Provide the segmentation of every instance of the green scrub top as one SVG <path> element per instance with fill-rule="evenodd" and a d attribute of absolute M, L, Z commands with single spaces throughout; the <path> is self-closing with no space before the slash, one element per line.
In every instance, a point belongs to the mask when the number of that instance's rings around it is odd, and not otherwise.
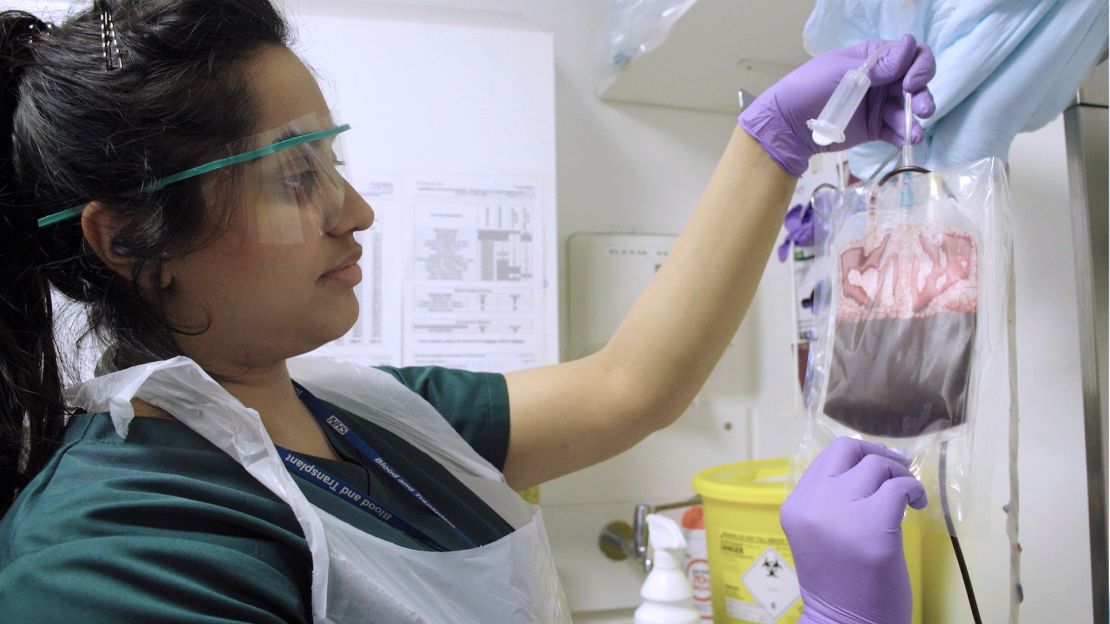
<path fill-rule="evenodd" d="M 310 622 L 311 562 L 306 542 L 291 509 L 231 458 L 176 419 L 135 418 L 125 441 L 116 435 L 109 414 L 75 415 L 68 424 L 61 448 L 18 498 L 0 522 L 0 620 L 16 622 Z M 508 393 L 503 375 L 431 367 L 381 368 L 431 403 L 481 456 L 501 470 L 507 452 L 509 433 Z M 475 542 L 486 545 L 510 533 L 514 529 L 435 461 L 394 434 L 330 404 L 329 406 Z M 359 454 L 329 427 L 321 427 L 340 460 L 315 459 L 323 467 L 366 492 L 452 550 L 467 546 L 443 521 L 376 469 L 368 467 Z M 375 536 L 406 547 L 427 550 L 428 546 L 295 475 L 294 480 L 311 503 Z"/>

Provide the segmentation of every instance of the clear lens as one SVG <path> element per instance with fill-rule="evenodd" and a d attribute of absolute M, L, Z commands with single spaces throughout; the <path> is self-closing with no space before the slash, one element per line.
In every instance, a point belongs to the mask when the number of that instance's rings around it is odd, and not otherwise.
<path fill-rule="evenodd" d="M 245 211 L 250 233 L 259 242 L 271 244 L 297 244 L 330 231 L 341 218 L 347 185 L 344 174 L 339 135 L 328 133 L 339 126 L 330 116 L 313 114 L 294 121 L 282 127 L 228 146 L 228 157 L 274 147 L 275 151 L 228 168 L 230 186 Z M 297 138 L 316 137 L 309 141 L 298 142 Z"/>

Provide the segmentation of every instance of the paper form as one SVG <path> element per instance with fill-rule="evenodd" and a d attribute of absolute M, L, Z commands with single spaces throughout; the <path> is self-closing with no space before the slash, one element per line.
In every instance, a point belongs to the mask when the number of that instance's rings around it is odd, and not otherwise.
<path fill-rule="evenodd" d="M 543 287 L 542 208 L 536 184 L 516 179 L 423 176 L 409 178 L 405 200 L 410 248 L 406 256 L 411 262 L 405 287 L 403 361 L 416 365 L 437 365 L 488 371 L 506 371 L 543 364 Z"/>
<path fill-rule="evenodd" d="M 515 179 L 421 176 L 373 179 L 361 184 L 362 194 L 376 212 L 372 229 L 355 234 L 364 251 L 360 264 L 364 278 L 355 291 L 360 303 L 360 317 L 346 335 L 310 353 L 367 365 L 434 365 L 485 371 L 509 371 L 543 364 L 543 262 L 541 208 L 537 185 Z"/>

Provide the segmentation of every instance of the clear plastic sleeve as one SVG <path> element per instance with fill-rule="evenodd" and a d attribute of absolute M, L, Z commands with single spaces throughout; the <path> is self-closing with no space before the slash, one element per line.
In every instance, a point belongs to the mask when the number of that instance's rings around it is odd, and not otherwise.
<path fill-rule="evenodd" d="M 600 44 L 604 52 L 606 65 L 610 67 L 620 66 L 637 56 L 651 50 L 663 42 L 671 28 L 697 0 L 610 0 L 604 20 Z"/>
<path fill-rule="evenodd" d="M 988 499 L 995 448 L 1008 420 L 1008 311 L 1011 246 L 1008 223 L 1010 204 L 1004 166 L 998 159 L 985 159 L 963 167 L 941 172 L 899 174 L 882 183 L 858 184 L 838 192 L 817 211 L 816 241 L 826 261 L 816 300 L 817 334 L 811 346 L 804 391 L 806 426 L 794 473 L 799 473 L 835 436 L 849 436 L 882 442 L 912 458 L 911 470 L 924 482 L 931 501 L 924 517 L 926 528 L 952 532 L 961 526 L 978 533 L 977 499 Z"/>

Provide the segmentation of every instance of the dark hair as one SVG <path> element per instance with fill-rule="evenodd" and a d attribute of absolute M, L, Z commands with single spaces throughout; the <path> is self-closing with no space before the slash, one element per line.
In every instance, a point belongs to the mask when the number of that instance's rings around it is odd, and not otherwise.
<path fill-rule="evenodd" d="M 254 133 L 255 107 L 240 64 L 268 45 L 289 45 L 286 24 L 269 0 L 110 0 L 76 14 L 52 29 L 30 14 L 14 11 L 0 12 L 0 232 L 5 240 L 0 243 L 0 515 L 57 449 L 68 413 L 61 391 L 62 377 L 59 359 L 72 345 L 56 348 L 50 286 L 86 307 L 90 331 L 109 347 L 113 366 L 119 368 L 179 355 L 174 331 L 164 313 L 156 290 L 140 283 L 140 274 L 157 273 L 164 259 L 186 252 L 203 238 L 206 215 L 204 176 L 176 184 L 156 193 L 136 194 L 134 189 L 207 160 L 224 144 Z M 121 217 L 126 226 L 113 238 L 113 245 L 137 260 L 130 278 L 120 277 L 91 252 L 76 218 L 39 230 L 38 217 L 94 200 Z M 106 69 L 99 5 L 107 6 L 114 21 L 122 68 Z"/>

